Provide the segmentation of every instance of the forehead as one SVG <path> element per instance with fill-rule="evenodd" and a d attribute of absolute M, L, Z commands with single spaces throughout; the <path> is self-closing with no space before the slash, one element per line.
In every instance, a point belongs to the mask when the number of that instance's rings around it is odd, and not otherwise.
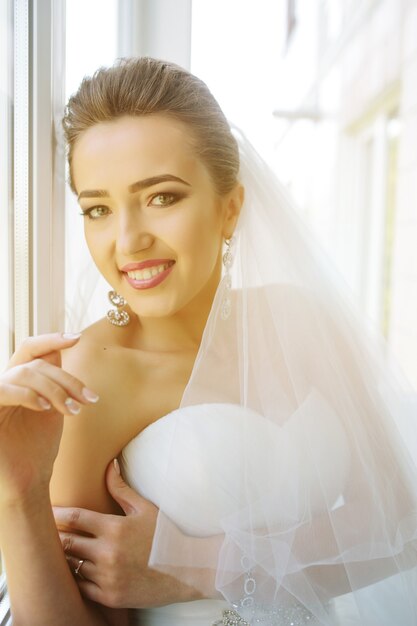
<path fill-rule="evenodd" d="M 138 179 L 167 173 L 192 179 L 188 182 L 203 181 L 208 182 L 210 178 L 206 167 L 196 155 L 193 145 L 193 137 L 187 126 L 181 122 L 163 115 L 150 115 L 139 117 L 126 116 L 109 122 L 101 122 L 89 128 L 78 137 L 74 146 L 72 161 L 72 172 L 77 192 L 87 188 L 102 188 L 109 189 L 112 185 L 127 187 Z"/>

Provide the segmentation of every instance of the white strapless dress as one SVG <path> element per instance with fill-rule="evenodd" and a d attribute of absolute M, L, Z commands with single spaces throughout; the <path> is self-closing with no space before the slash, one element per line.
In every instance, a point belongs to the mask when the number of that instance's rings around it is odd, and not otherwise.
<path fill-rule="evenodd" d="M 336 502 L 349 473 L 350 463 L 349 449 L 341 426 L 332 417 L 330 408 L 314 389 L 301 406 L 280 430 L 282 436 L 276 437 L 276 426 L 259 414 L 232 404 L 206 404 L 180 408 L 148 426 L 124 448 L 121 457 L 122 470 L 126 481 L 136 490 L 160 508 L 162 503 L 164 512 L 186 534 L 195 535 L 195 528 L 203 529 L 202 535 L 209 536 L 224 532 L 219 521 L 237 506 L 233 499 L 234 488 L 241 478 L 240 473 L 238 435 L 242 418 L 246 418 L 245 429 L 250 428 L 258 451 L 276 444 L 280 470 L 286 467 L 286 477 L 291 476 L 294 460 L 300 452 L 291 448 L 298 439 L 296 431 L 303 432 L 301 439 L 316 447 L 327 483 L 325 487 L 329 501 Z M 174 604 L 156 608 L 135 611 L 136 623 L 142 626 L 210 626 L 217 621 L 221 622 L 223 610 L 231 608 L 225 601 L 212 599 Z M 279 608 L 273 626 L 313 626 L 321 624 L 336 626 L 365 626 L 347 595 L 332 603 L 324 622 L 317 619 L 302 606 L 295 603 L 290 610 Z M 181 430 L 181 445 L 175 449 L 176 483 L 170 485 L 168 499 L 166 485 L 167 465 L 172 456 L 171 446 L 173 434 L 180 424 Z M 292 481 L 283 481 L 280 475 L 275 492 L 284 512 L 294 502 Z M 270 481 L 275 488 L 270 469 L 262 466 L 262 455 L 257 455 L 253 467 L 253 485 L 260 481 Z M 401 606 L 394 612 L 399 621 L 386 620 L 375 603 L 378 620 L 366 621 L 366 625 L 395 626 L 409 621 L 401 621 Z M 299 483 L 300 489 L 312 480 L 307 462 Z M 381 597 L 382 582 L 374 586 L 377 599 Z M 368 587 L 366 603 L 373 602 Z M 314 484 L 307 486 L 314 496 Z"/>

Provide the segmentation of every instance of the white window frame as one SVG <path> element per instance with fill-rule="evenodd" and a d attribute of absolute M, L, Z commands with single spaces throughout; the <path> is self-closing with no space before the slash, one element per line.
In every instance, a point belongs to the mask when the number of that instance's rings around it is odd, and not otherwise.
<path fill-rule="evenodd" d="M 65 186 L 64 155 L 57 126 L 64 107 L 64 83 L 63 79 L 65 50 L 65 0 L 15 0 L 14 11 L 14 166 L 14 348 L 29 335 L 35 335 L 63 328 L 64 310 L 64 192 Z"/>
<path fill-rule="evenodd" d="M 0 626 L 6 626 L 11 625 L 10 605 L 9 598 L 7 594 L 6 582 L 4 574 L 0 578 Z"/>
<path fill-rule="evenodd" d="M 387 153 L 387 140 L 386 136 L 387 112 L 383 110 L 373 121 L 371 125 L 364 130 L 358 138 L 359 153 L 357 163 L 357 174 L 360 181 L 362 193 L 358 218 L 358 226 L 361 236 L 360 253 L 358 257 L 357 274 L 358 278 L 360 298 L 364 312 L 371 319 L 382 329 L 383 311 L 383 299 L 382 295 L 383 285 L 385 235 L 386 223 Z"/>
<path fill-rule="evenodd" d="M 32 280 L 31 333 L 36 334 L 64 330 L 65 304 L 65 154 L 61 124 L 65 103 L 65 0 L 33 0 L 31 61 L 32 93 L 30 128 L 32 196 L 31 201 L 33 250 L 32 257 Z"/>

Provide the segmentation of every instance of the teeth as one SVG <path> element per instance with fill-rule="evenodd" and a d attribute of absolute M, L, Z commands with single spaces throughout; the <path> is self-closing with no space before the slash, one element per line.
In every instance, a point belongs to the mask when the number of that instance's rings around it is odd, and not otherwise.
<path fill-rule="evenodd" d="M 135 280 L 148 280 L 151 278 L 164 271 L 168 268 L 170 264 L 166 263 L 167 264 L 162 264 L 151 268 L 147 268 L 142 270 L 138 270 L 127 272 L 127 275 L 131 278 Z"/>

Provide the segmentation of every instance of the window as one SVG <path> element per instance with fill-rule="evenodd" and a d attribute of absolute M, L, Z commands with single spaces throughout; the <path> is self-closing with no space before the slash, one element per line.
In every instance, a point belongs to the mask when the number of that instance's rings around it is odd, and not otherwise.
<path fill-rule="evenodd" d="M 98 67 L 112 65 L 117 56 L 117 43 L 118 5 L 117 0 L 91 0 L 87 3 L 83 0 L 73 0 L 66 5 L 66 36 L 65 99 L 75 92 L 84 76 L 93 74 Z M 104 279 L 100 278 L 88 251 L 84 238 L 82 217 L 79 216 L 80 210 L 75 197 L 67 185 L 65 191 L 65 228 L 66 234 L 65 247 L 66 251 L 65 268 L 65 309 L 66 315 L 65 326 L 68 331 L 78 331 L 106 313 L 107 300 L 106 293 L 107 288 Z M 91 33 L 95 32 L 97 15 L 100 15 L 100 37 L 95 37 L 94 45 L 91 45 Z M 101 288 L 96 290 L 99 284 Z"/>
<path fill-rule="evenodd" d="M 41 3 L 34 3 L 29 0 L 3 0 L 0 4 L 0 159 L 0 277 L 2 288 L 2 305 L 0 311 L 0 367 L 4 368 L 12 352 L 28 335 L 49 332 L 63 328 L 63 286 L 62 277 L 64 265 L 63 228 L 63 204 L 60 200 L 64 182 L 61 170 L 63 159 L 55 134 L 56 119 L 61 117 L 63 108 L 63 94 L 59 88 L 62 84 L 63 0 L 46 0 Z M 4 603 L 0 609 L 0 626 L 3 619 Z"/>
<path fill-rule="evenodd" d="M 396 108 L 385 108 L 378 112 L 356 135 L 358 161 L 355 173 L 359 181 L 360 192 L 357 219 L 358 236 L 360 240 L 357 261 L 357 279 L 362 307 L 388 341 L 390 340 L 391 313 L 393 298 L 392 284 L 397 186 L 398 152 L 400 136 L 400 125 Z"/>
<path fill-rule="evenodd" d="M 289 44 L 297 23 L 296 6 L 296 0 L 287 0 L 287 4 L 286 37 L 286 47 L 288 48 Z"/>

